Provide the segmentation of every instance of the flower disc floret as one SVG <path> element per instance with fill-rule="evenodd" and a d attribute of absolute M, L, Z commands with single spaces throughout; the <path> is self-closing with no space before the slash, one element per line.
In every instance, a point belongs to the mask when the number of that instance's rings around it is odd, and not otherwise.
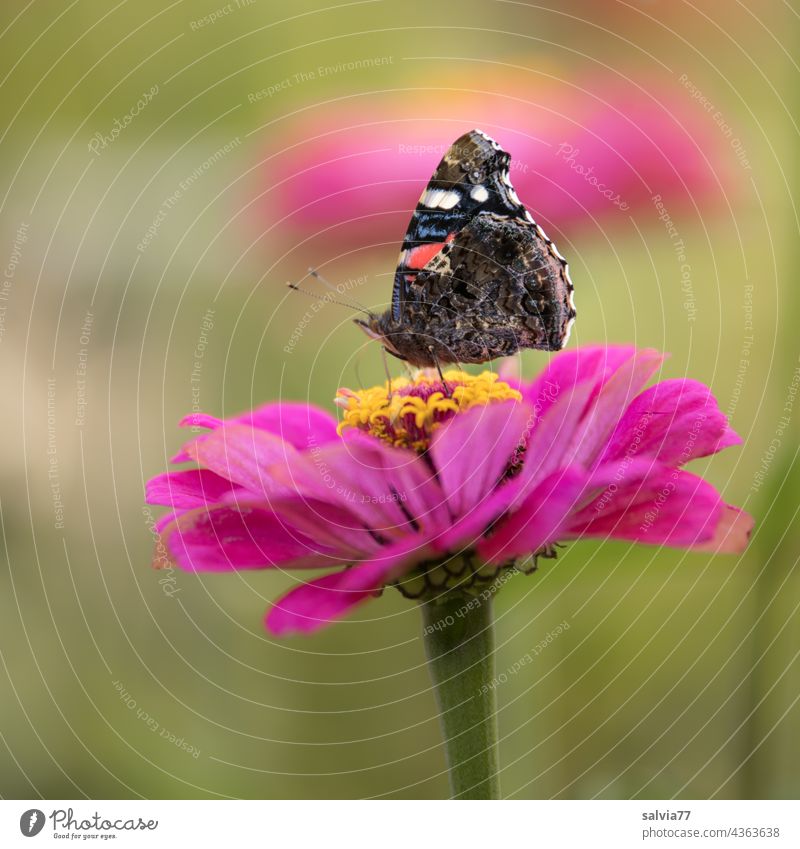
<path fill-rule="evenodd" d="M 419 451 L 426 450 L 436 429 L 455 415 L 476 407 L 512 400 L 521 401 L 521 393 L 499 378 L 496 373 L 485 371 L 477 375 L 457 370 L 448 370 L 444 375 L 446 387 L 437 371 L 423 368 L 410 378 L 398 378 L 381 385 L 362 390 L 339 389 L 335 402 L 345 410 L 337 430 L 341 434 L 348 429 L 359 429 L 395 447 L 404 447 Z"/>

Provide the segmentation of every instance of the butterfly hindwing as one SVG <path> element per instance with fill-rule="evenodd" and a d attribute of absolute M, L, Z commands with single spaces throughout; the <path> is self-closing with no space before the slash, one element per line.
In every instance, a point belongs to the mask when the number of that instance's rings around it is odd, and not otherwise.
<path fill-rule="evenodd" d="M 572 317 L 571 292 L 560 261 L 534 227 L 494 213 L 483 212 L 470 221 L 415 277 L 408 289 L 403 320 L 412 329 L 438 339 L 453 351 L 446 359 L 478 363 L 523 348 L 560 349 Z"/>

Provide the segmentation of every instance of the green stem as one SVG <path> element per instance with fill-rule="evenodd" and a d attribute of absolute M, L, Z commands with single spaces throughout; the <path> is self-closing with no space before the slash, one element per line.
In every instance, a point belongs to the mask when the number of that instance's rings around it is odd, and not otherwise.
<path fill-rule="evenodd" d="M 422 603 L 424 627 L 423 635 L 429 667 L 440 711 L 453 799 L 499 799 L 500 795 L 497 757 L 496 704 L 493 676 L 494 658 L 494 630 L 491 598 L 480 600 L 452 592 L 436 602 Z"/>

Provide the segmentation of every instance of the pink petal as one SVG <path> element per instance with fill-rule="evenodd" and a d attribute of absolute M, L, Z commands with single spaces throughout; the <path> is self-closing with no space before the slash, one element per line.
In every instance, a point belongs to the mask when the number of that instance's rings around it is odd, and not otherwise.
<path fill-rule="evenodd" d="M 521 474 L 525 479 L 533 481 L 540 480 L 566 464 L 565 459 L 574 447 L 587 406 L 595 393 L 595 384 L 590 380 L 572 386 L 565 391 L 541 414 L 541 418 L 537 419 L 525 452 L 523 468 Z"/>
<path fill-rule="evenodd" d="M 754 524 L 753 516 L 734 506 L 726 504 L 724 513 L 716 527 L 714 535 L 710 541 L 694 547 L 699 550 L 710 551 L 716 553 L 740 553 L 747 547 Z"/>
<path fill-rule="evenodd" d="M 223 425 L 223 420 L 207 414 L 201 413 L 192 413 L 182 418 L 179 423 L 179 427 L 188 427 L 214 430 Z M 177 464 L 190 462 L 192 458 L 188 454 L 186 448 L 189 443 L 185 443 L 177 454 L 170 458 L 170 463 Z M 191 442 L 202 440 L 208 435 L 203 433 L 195 436 Z"/>
<path fill-rule="evenodd" d="M 410 451 L 411 459 L 406 454 L 377 442 L 380 447 L 377 458 L 383 476 L 391 491 L 399 495 L 398 503 L 403 513 L 409 517 L 415 527 L 424 532 L 433 532 L 443 527 L 449 526 L 451 520 L 443 490 L 434 470 L 424 458 Z M 363 442 L 376 444 L 371 438 L 352 432 L 345 439 L 345 444 L 350 447 L 354 436 Z"/>
<path fill-rule="evenodd" d="M 252 411 L 235 417 L 234 422 L 249 425 L 280 437 L 299 450 L 307 450 L 315 446 L 338 441 L 336 419 L 324 410 L 313 405 L 296 402 L 279 402 L 264 405 Z"/>
<path fill-rule="evenodd" d="M 363 524 L 358 516 L 350 510 L 344 500 L 330 500 L 305 496 L 285 496 L 271 499 L 269 508 L 284 521 L 318 543 L 337 551 L 341 559 L 354 560 L 369 556 L 381 548 L 381 543 L 373 530 Z"/>
<path fill-rule="evenodd" d="M 480 556 L 488 562 L 499 564 L 511 558 L 532 553 L 544 546 L 558 541 L 564 534 L 588 481 L 588 476 L 582 469 L 560 469 L 543 480 L 516 510 L 507 518 L 501 521 L 491 535 L 478 543 L 477 550 Z"/>
<path fill-rule="evenodd" d="M 193 413 L 183 417 L 179 423 L 179 427 L 196 427 L 209 429 L 213 430 L 219 427 L 223 424 L 223 420 L 205 413 Z"/>
<path fill-rule="evenodd" d="M 537 81 L 535 103 L 531 103 L 529 86 L 505 73 L 482 68 L 483 92 L 424 91 L 429 81 L 424 67 L 421 86 L 412 78 L 405 92 L 381 94 L 381 103 L 350 105 L 341 101 L 316 105 L 312 113 L 293 122 L 294 127 L 270 142 L 259 177 L 263 187 L 264 219 L 307 238 L 311 233 L 343 250 L 391 242 L 404 230 L 408 215 L 446 148 L 459 133 L 471 127 L 463 116 L 482 116 L 478 124 L 512 154 L 511 177 L 518 194 L 539 222 L 553 221 L 560 228 L 613 225 L 634 210 L 652 209 L 652 193 L 658 190 L 669 210 L 694 204 L 706 209 L 711 195 L 715 200 L 731 189 L 724 155 L 724 138 L 688 98 L 637 70 L 636 80 L 620 83 L 614 75 L 595 71 L 555 82 Z M 597 188 L 598 181 L 620 195 L 615 204 Z M 606 24 L 614 6 L 603 4 Z M 398 122 L 398 116 L 413 117 L 409 122 Z M 458 80 L 444 76 L 447 87 Z"/>
<path fill-rule="evenodd" d="M 521 453 L 531 426 L 531 412 L 527 405 L 512 401 L 473 409 L 450 420 L 433 435 L 430 451 L 453 518 L 457 519 L 471 511 L 494 491 L 509 465 L 515 452 Z"/>
<path fill-rule="evenodd" d="M 279 461 L 296 456 L 296 449 L 279 437 L 265 431 L 244 425 L 226 424 L 206 436 L 187 445 L 185 450 L 190 458 L 200 465 L 260 496 L 284 493 L 286 489 L 276 483 L 268 471 L 269 467 Z"/>
<path fill-rule="evenodd" d="M 171 512 L 164 515 L 159 518 L 153 523 L 152 530 L 159 534 L 160 534 L 173 522 L 186 511 L 184 510 L 179 510 L 177 511 Z"/>
<path fill-rule="evenodd" d="M 741 442 L 739 436 L 730 428 L 726 417 L 720 410 L 709 388 L 697 381 L 686 379 L 674 379 L 661 382 L 647 389 L 634 399 L 619 422 L 603 455 L 603 460 L 626 456 L 650 456 L 670 465 L 682 465 L 693 459 L 709 455 Z"/>
<path fill-rule="evenodd" d="M 221 501 L 238 491 L 242 491 L 228 480 L 207 469 L 193 469 L 161 474 L 149 480 L 146 485 L 146 500 L 148 504 L 165 505 L 181 510 L 192 509 Z"/>
<path fill-rule="evenodd" d="M 534 425 L 525 456 L 525 473 L 540 479 L 560 467 L 582 462 L 602 450 L 607 439 L 628 401 L 641 387 L 661 360 L 661 355 L 651 350 L 638 351 L 629 346 L 589 347 L 556 354 L 548 367 L 530 387 L 523 387 L 524 396 L 532 407 Z"/>
<path fill-rule="evenodd" d="M 634 356 L 626 360 L 603 381 L 574 438 L 574 442 L 565 458 L 567 463 L 575 462 L 587 467 L 604 450 L 608 440 L 624 411 L 663 361 L 663 355 L 651 349 L 637 351 Z"/>
<path fill-rule="evenodd" d="M 414 518 L 414 491 L 408 491 L 416 486 L 435 485 L 431 474 L 420 457 L 414 452 L 402 449 L 393 449 L 364 434 L 353 433 L 343 442 L 319 451 L 313 461 L 322 468 L 337 498 L 366 525 L 384 537 L 395 537 L 414 532 L 419 527 Z"/>
<path fill-rule="evenodd" d="M 238 569 L 275 567 L 279 565 L 298 567 L 317 567 L 332 564 L 333 555 L 290 527 L 280 517 L 258 504 L 204 508 L 184 513 L 163 530 L 161 538 L 172 562 L 188 571 L 226 571 Z"/>
<path fill-rule="evenodd" d="M 341 618 L 357 605 L 380 592 L 384 585 L 398 577 L 415 563 L 424 560 L 428 555 L 427 548 L 416 539 L 407 539 L 382 549 L 378 558 L 323 577 L 295 588 L 274 604 L 266 618 L 266 625 L 269 631 L 278 636 L 288 633 L 310 633 L 331 622 Z"/>
<path fill-rule="evenodd" d="M 725 506 L 714 487 L 695 475 L 651 461 L 651 469 L 645 478 L 639 478 L 638 468 L 631 481 L 625 477 L 617 484 L 610 484 L 576 514 L 568 529 L 569 536 L 611 537 L 652 544 L 692 547 L 713 539 L 718 526 L 724 520 Z"/>
<path fill-rule="evenodd" d="M 213 431 L 225 425 L 241 424 L 279 436 L 298 450 L 307 450 L 315 446 L 338 440 L 336 420 L 324 410 L 315 406 L 298 402 L 278 402 L 267 404 L 255 409 L 224 420 L 204 413 L 193 413 L 186 416 L 178 423 L 182 427 L 208 428 Z M 192 460 L 185 445 L 171 460 L 172 463 L 183 463 Z M 199 434 L 192 442 L 204 441 L 208 434 Z"/>
<path fill-rule="evenodd" d="M 339 505 L 360 518 L 363 524 L 386 537 L 448 523 L 449 519 L 441 489 L 432 471 L 423 459 L 410 450 L 392 448 L 364 434 L 350 431 L 342 440 L 279 462 L 269 469 L 274 480 L 304 497 L 326 500 Z"/>
<path fill-rule="evenodd" d="M 589 381 L 595 386 L 595 392 L 599 392 L 603 384 L 627 361 L 636 356 L 636 348 L 632 346 L 589 346 L 555 353 L 547 366 L 530 384 L 521 384 L 519 388 L 528 402 L 533 405 L 538 418 L 543 417 L 551 406 L 560 398 L 570 394 L 577 385 Z"/>
<path fill-rule="evenodd" d="M 525 495 L 530 490 L 530 481 L 524 479 L 520 474 L 499 487 L 468 513 L 464 515 L 449 528 L 432 540 L 432 547 L 439 553 L 466 548 L 476 543 L 484 533 L 502 514 L 520 504 Z"/>

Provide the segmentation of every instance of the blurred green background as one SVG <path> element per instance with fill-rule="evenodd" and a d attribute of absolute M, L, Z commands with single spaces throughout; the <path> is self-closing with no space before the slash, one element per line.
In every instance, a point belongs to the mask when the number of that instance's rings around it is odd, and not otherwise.
<path fill-rule="evenodd" d="M 672 352 L 663 373 L 707 381 L 745 444 L 695 468 L 756 517 L 756 532 L 746 555 L 719 557 L 610 542 L 573 544 L 534 576 L 512 579 L 497 599 L 498 671 L 511 666 L 565 619 L 572 627 L 498 690 L 503 794 L 512 797 L 795 797 L 799 794 L 798 541 L 797 411 L 786 407 L 798 362 L 798 127 L 798 8 L 792 3 L 661 2 L 356 2 L 331 6 L 308 3 L 12 0 L 0 12 L 3 177 L 0 243 L 0 378 L 3 390 L 2 501 L 0 791 L 4 797 L 443 797 L 448 793 L 436 711 L 424 662 L 418 610 L 391 591 L 347 620 L 309 638 L 272 640 L 261 626 L 269 602 L 294 583 L 291 574 L 165 575 L 149 569 L 154 510 L 143 509 L 143 481 L 163 470 L 185 437 L 176 422 L 196 405 L 214 415 L 231 414 L 272 398 L 307 399 L 330 408 L 336 387 L 367 385 L 383 378 L 378 347 L 366 346 L 346 309 L 326 304 L 286 353 L 289 339 L 313 302 L 284 288 L 313 263 L 371 307 L 386 303 L 404 223 L 423 185 L 392 172 L 397 147 L 384 150 L 385 186 L 369 173 L 371 211 L 356 213 L 346 191 L 322 209 L 306 196 L 320 157 L 345 156 L 349 144 L 384 148 L 372 125 L 410 144 L 423 135 L 446 144 L 473 125 L 488 130 L 514 153 L 524 134 L 569 143 L 571 126 L 601 145 L 583 162 L 602 174 L 605 118 L 612 113 L 639 120 L 626 91 L 652 98 L 700 164 L 682 181 L 685 154 L 657 123 L 614 174 L 622 182 L 666 156 L 647 192 L 663 195 L 691 265 L 691 314 L 673 238 L 646 195 L 624 211 L 600 204 L 590 183 L 568 216 L 538 205 L 536 185 L 559 184 L 559 171 L 531 165 L 522 197 L 545 221 L 572 264 L 579 315 L 571 344 L 623 340 Z M 523 369 L 533 375 L 547 355 L 528 351 Z M 319 146 L 335 136 L 345 153 Z"/>

